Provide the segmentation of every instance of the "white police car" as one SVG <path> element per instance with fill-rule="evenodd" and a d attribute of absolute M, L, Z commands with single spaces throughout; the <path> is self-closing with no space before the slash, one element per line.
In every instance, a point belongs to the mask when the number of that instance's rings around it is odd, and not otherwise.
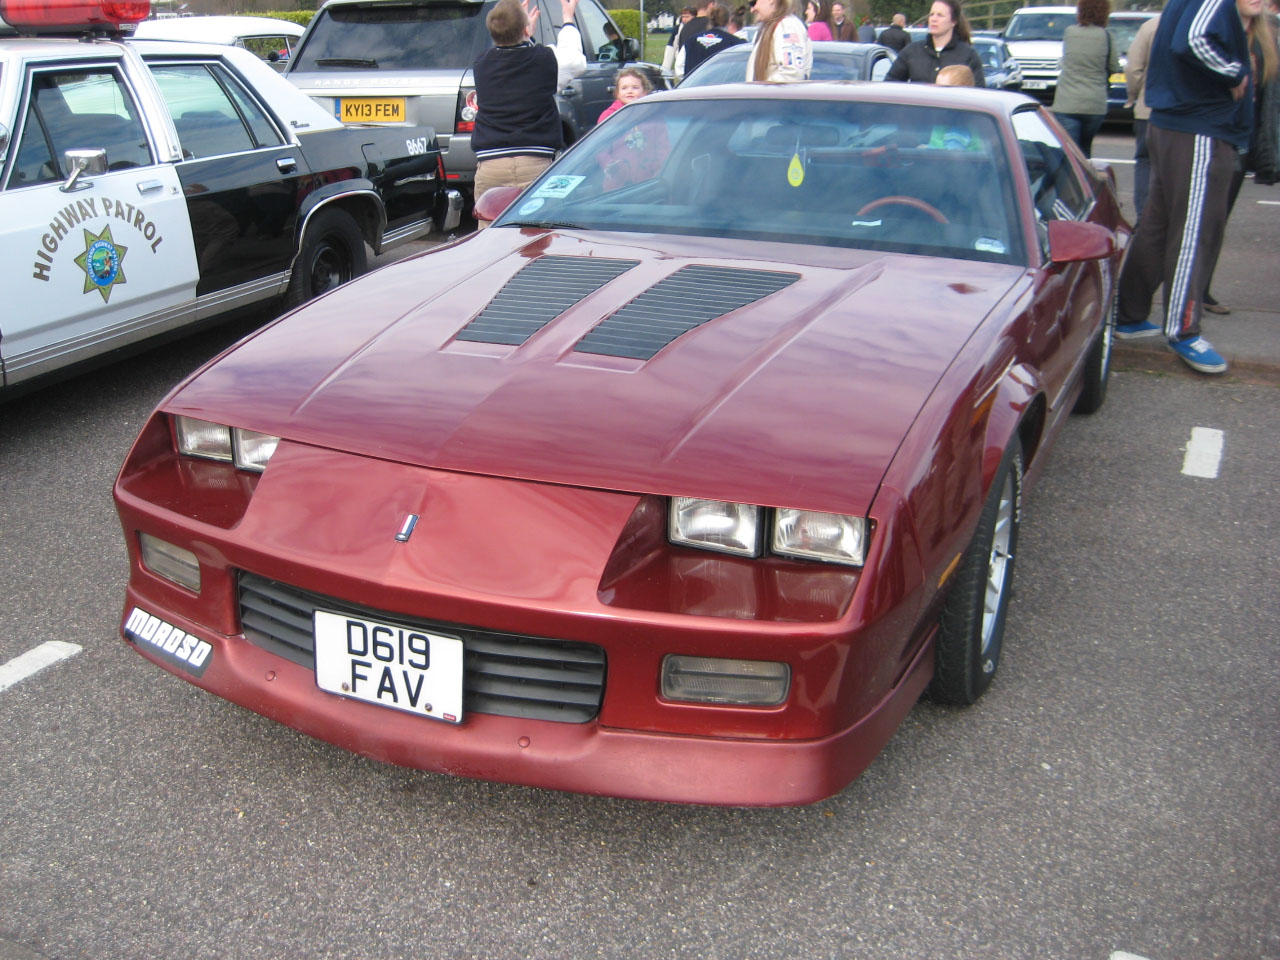
<path fill-rule="evenodd" d="M 147 0 L 92 0 L 68 6 L 32 0 L 0 0 L 0 17 L 12 27 L 0 40 L 0 261 L 6 305 L 0 311 L 0 396 L 48 374 L 255 301 L 282 296 L 294 306 L 365 271 L 367 242 L 376 251 L 435 229 L 452 229 L 461 214 L 461 196 L 446 188 L 435 133 L 430 127 L 345 127 L 247 50 L 223 46 L 147 41 L 122 42 L 121 26 L 147 16 Z"/>

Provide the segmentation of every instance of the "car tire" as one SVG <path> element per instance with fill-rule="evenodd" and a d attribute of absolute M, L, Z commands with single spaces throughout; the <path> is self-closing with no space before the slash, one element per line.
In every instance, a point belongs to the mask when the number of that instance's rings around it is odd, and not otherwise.
<path fill-rule="evenodd" d="M 926 694 L 935 702 L 957 705 L 973 704 L 988 687 L 998 668 L 1011 591 L 1018 534 L 1023 473 L 1022 446 L 1016 439 L 1005 453 L 980 516 L 975 536 L 963 555 L 941 613 L 935 652 L 935 673 Z"/>
<path fill-rule="evenodd" d="M 1117 298 L 1114 294 L 1103 326 L 1091 347 L 1085 364 L 1083 388 L 1072 411 L 1079 414 L 1091 414 L 1100 410 L 1105 401 L 1110 371 L 1114 339 L 1117 305 Z"/>
<path fill-rule="evenodd" d="M 295 307 L 364 273 L 367 268 L 367 256 L 364 239 L 354 218 L 341 208 L 319 210 L 307 224 L 299 254 L 294 264 L 285 300 L 289 308 Z"/>

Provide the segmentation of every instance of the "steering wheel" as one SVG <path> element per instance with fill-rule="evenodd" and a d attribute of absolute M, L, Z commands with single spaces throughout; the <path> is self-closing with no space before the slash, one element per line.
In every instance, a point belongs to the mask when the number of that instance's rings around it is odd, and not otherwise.
<path fill-rule="evenodd" d="M 943 214 L 930 204 L 918 198 L 902 195 L 890 195 L 872 201 L 864 205 L 855 215 L 860 216 L 886 205 L 904 205 L 920 211 L 928 215 L 937 223 L 946 225 L 950 222 Z"/>

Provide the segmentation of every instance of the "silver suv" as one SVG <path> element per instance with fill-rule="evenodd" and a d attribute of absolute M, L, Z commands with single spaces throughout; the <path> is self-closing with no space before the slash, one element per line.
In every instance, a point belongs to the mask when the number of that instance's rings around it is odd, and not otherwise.
<path fill-rule="evenodd" d="M 476 160 L 470 144 L 475 114 L 474 82 L 471 67 L 479 53 L 492 44 L 484 19 L 496 0 L 329 0 L 317 13 L 298 44 L 284 76 L 345 123 L 426 124 L 435 128 L 450 185 L 469 188 L 474 181 Z M 613 101 L 614 76 L 624 63 L 646 70 L 656 90 L 668 87 L 659 66 L 636 62 L 639 52 L 637 41 L 626 39 L 622 49 L 610 42 L 606 29 L 618 30 L 598 0 L 580 0 L 575 16 L 587 61 L 586 71 L 559 92 L 559 103 L 566 144 L 572 143 L 596 123 L 601 112 Z M 541 10 L 535 24 L 535 41 L 552 44 L 561 19 L 560 2 L 529 0 Z"/>

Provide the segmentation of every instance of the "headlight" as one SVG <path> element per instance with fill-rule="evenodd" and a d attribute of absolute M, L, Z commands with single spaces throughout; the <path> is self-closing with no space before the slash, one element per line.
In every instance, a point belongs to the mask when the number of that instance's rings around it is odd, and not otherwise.
<path fill-rule="evenodd" d="M 279 438 L 247 429 L 233 428 L 203 420 L 178 415 L 175 419 L 175 434 L 179 452 L 187 455 L 222 461 L 234 462 L 235 466 L 243 470 L 260 473 L 264 471 L 279 442 Z"/>
<path fill-rule="evenodd" d="M 768 547 L 773 554 L 858 566 L 865 562 L 867 533 L 866 518 L 825 512 L 783 508 L 767 511 L 759 506 L 695 498 L 673 497 L 670 502 L 668 537 L 670 542 L 745 556 L 761 556 L 761 529 L 766 526 L 772 529 Z"/>
<path fill-rule="evenodd" d="M 859 566 L 864 563 L 866 550 L 866 522 L 864 518 L 828 513 L 781 508 L 777 510 L 771 546 L 773 553 Z"/>
<path fill-rule="evenodd" d="M 669 538 L 673 542 L 745 556 L 758 556 L 760 552 L 760 508 L 752 505 L 683 497 L 673 497 L 671 503 L 669 522 Z"/>

